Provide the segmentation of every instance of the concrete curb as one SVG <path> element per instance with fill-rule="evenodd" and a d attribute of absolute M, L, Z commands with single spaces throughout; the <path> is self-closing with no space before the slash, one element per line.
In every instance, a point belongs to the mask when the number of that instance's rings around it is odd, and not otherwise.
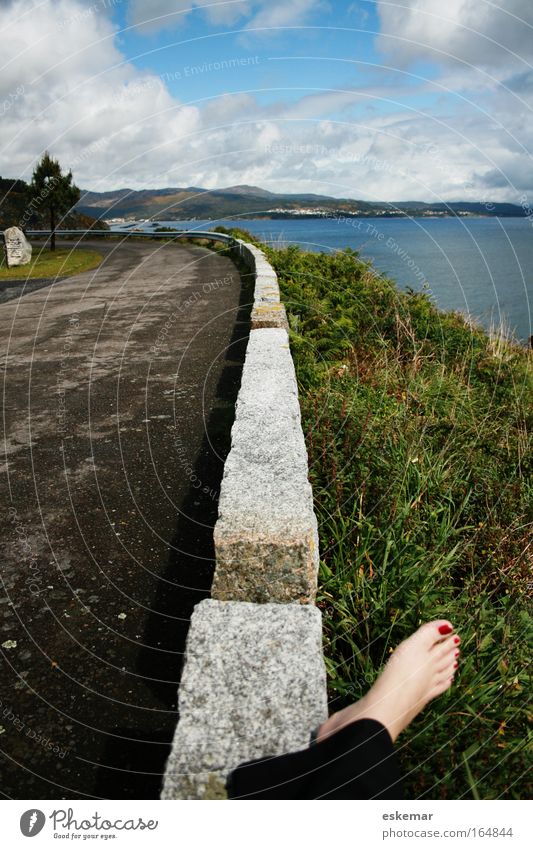
<path fill-rule="evenodd" d="M 317 526 L 309 480 L 307 454 L 301 424 L 296 378 L 289 346 L 287 321 L 276 275 L 262 251 L 240 240 L 234 249 L 255 278 L 252 324 L 231 436 L 231 449 L 226 461 L 219 503 L 219 517 L 214 530 L 216 565 L 211 599 L 202 602 L 193 610 L 179 695 L 179 721 L 165 772 L 162 799 L 226 799 L 226 777 L 239 764 L 258 757 L 270 757 L 307 747 L 311 731 L 327 718 L 326 676 L 321 642 L 321 616 L 314 604 L 319 559 Z"/>

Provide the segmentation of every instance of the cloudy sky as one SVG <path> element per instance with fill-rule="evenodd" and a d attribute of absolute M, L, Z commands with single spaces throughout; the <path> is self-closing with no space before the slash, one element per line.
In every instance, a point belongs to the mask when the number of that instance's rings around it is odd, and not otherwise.
<path fill-rule="evenodd" d="M 181 186 L 220 187 L 248 183 L 275 191 L 310 192 L 375 200 L 506 200 L 519 203 L 524 193 L 533 204 L 533 0 L 241 0 L 0 0 L 0 175 L 29 179 L 37 158 L 47 149 L 73 171 L 77 185 L 95 190 Z"/>

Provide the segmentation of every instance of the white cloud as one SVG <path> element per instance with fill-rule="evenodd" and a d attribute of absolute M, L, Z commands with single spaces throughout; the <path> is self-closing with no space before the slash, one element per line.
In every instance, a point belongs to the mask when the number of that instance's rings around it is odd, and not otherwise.
<path fill-rule="evenodd" d="M 316 0 L 271 0 L 257 5 L 260 7 L 255 15 L 247 25 L 247 29 L 273 28 L 299 25 L 307 21 L 312 13 L 328 8 L 325 4 Z"/>
<path fill-rule="evenodd" d="M 456 167 L 459 149 L 464 163 L 464 187 L 466 192 L 492 194 L 498 200 L 517 200 L 519 187 L 530 192 L 533 186 L 530 152 L 533 146 L 533 130 L 531 126 L 531 110 L 533 106 L 533 5 L 530 0 L 506 0 L 502 4 L 489 0 L 404 0 L 376 0 L 382 29 L 378 44 L 390 60 L 396 61 L 402 67 L 418 60 L 432 61 L 441 73 L 435 78 L 436 90 L 459 94 L 450 115 L 444 115 L 446 125 L 464 135 L 464 141 L 458 144 L 445 132 L 435 142 L 441 150 L 448 146 L 450 167 Z M 414 132 L 420 134 L 419 122 L 412 121 Z"/>
<path fill-rule="evenodd" d="M 251 8 L 257 0 L 200 0 L 152 0 L 148 3 L 144 0 L 131 0 L 129 11 L 129 16 L 131 23 L 144 33 L 152 33 L 165 28 L 174 28 L 183 24 L 191 13 L 197 10 L 201 10 L 207 20 L 213 24 L 230 25 L 234 24 L 243 17 L 251 14 Z"/>
<path fill-rule="evenodd" d="M 165 77 L 140 71 L 120 52 L 110 15 L 94 14 L 94 5 L 80 0 L 14 0 L 10 5 L 0 4 L 0 30 L 5 44 L 0 79 L 0 175 L 29 178 L 38 157 L 48 148 L 74 175 L 78 186 L 100 190 L 129 186 L 135 188 L 196 185 L 211 188 L 251 182 L 272 190 L 318 193 L 374 199 L 469 199 L 516 200 L 522 191 L 533 191 L 533 179 L 528 152 L 533 146 L 533 122 L 528 118 L 533 101 L 533 74 L 512 72 L 507 87 L 521 97 L 526 106 L 518 110 L 514 96 L 501 86 L 480 88 L 473 103 L 444 97 L 440 104 L 410 110 L 395 103 L 403 97 L 427 95 L 432 84 L 405 85 L 379 73 L 363 87 L 345 86 L 346 91 L 316 92 L 295 99 L 294 90 L 265 106 L 253 94 L 238 92 L 205 100 L 201 105 L 185 105 L 170 94 Z M 460 87 L 469 87 L 466 70 L 449 67 L 441 81 L 456 76 Z M 250 88 L 249 67 L 235 71 L 235 87 Z M 289 88 L 307 80 L 291 65 Z M 386 111 L 380 108 L 380 98 L 390 98 Z M 218 83 L 213 75 L 213 94 Z"/>
<path fill-rule="evenodd" d="M 313 12 L 328 8 L 322 0 L 217 0 L 162 0 L 152 0 L 149 4 L 144 0 L 132 0 L 129 13 L 132 24 L 145 33 L 152 33 L 165 28 L 172 28 L 182 25 L 190 14 L 199 10 L 208 22 L 215 25 L 231 26 L 238 23 L 245 24 L 246 28 L 267 28 L 297 25 L 306 21 Z"/>
<path fill-rule="evenodd" d="M 5 39 L 4 56 L 6 67 L 1 76 L 0 100 L 9 105 L 11 93 L 22 92 L 10 105 L 0 123 L 0 173 L 12 176 L 29 176 L 37 158 L 47 147 L 67 165 L 72 164 L 78 183 L 94 183 L 99 178 L 115 183 L 120 174 L 135 174 L 137 185 L 172 166 L 176 154 L 166 140 L 177 146 L 180 139 L 199 127 L 199 111 L 194 107 L 183 106 L 173 98 L 159 77 L 138 72 L 115 47 L 113 26 L 107 15 L 97 14 L 79 0 L 42 0 L 32 3 L 31 15 L 27 15 L 28 0 L 15 0 L 9 8 L 0 7 L 0 31 L 11 35 Z"/>
<path fill-rule="evenodd" d="M 533 5 L 530 0 L 505 0 L 505 5 L 500 6 L 489 0 L 423 0 L 376 0 L 381 24 L 381 48 L 401 61 L 410 61 L 414 59 L 429 59 L 445 64 L 461 61 L 475 67 L 489 68 L 529 63 L 533 58 Z"/>

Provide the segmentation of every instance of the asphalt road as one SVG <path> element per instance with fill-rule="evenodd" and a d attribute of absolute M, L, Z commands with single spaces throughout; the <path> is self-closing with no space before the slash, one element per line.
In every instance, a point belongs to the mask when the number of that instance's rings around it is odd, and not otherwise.
<path fill-rule="evenodd" d="M 0 305 L 0 346 L 2 353 L 4 430 L 0 465 L 3 496 L 0 619 L 0 733 L 1 793 L 8 798 L 157 798 L 164 764 L 177 719 L 176 694 L 191 607 L 208 594 L 213 572 L 212 528 L 216 517 L 218 489 L 227 450 L 249 325 L 246 293 L 230 260 L 200 247 L 134 242 L 121 244 L 93 243 L 105 256 L 101 267 Z"/>

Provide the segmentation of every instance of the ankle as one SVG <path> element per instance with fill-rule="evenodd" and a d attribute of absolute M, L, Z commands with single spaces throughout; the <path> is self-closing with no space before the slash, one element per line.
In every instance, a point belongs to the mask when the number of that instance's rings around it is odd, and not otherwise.
<path fill-rule="evenodd" d="M 364 696 L 358 701 L 339 711 L 332 714 L 319 728 L 317 734 L 317 742 L 326 739 L 350 724 L 363 717 L 368 696 Z"/>

